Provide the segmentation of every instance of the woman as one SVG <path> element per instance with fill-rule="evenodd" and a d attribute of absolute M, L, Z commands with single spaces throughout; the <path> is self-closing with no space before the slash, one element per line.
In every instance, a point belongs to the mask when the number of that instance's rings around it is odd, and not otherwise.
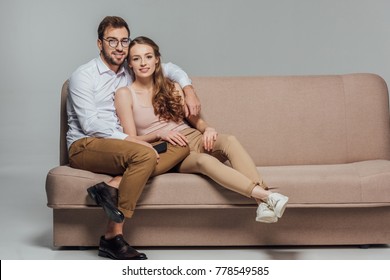
<path fill-rule="evenodd" d="M 148 142 L 155 142 L 161 139 L 174 145 L 185 146 L 189 145 L 190 153 L 179 166 L 178 171 L 184 173 L 199 173 L 209 177 L 219 184 L 231 190 L 255 199 L 259 203 L 256 220 L 260 222 L 271 223 L 276 222 L 282 216 L 289 198 L 281 194 L 270 192 L 258 173 L 253 161 L 235 137 L 230 135 L 218 134 L 215 129 L 198 116 L 185 116 L 182 90 L 178 85 L 164 77 L 161 67 L 161 57 L 158 46 L 150 39 L 146 37 L 138 37 L 130 43 L 128 61 L 133 77 L 132 85 L 118 89 L 115 96 L 115 105 L 118 117 L 125 133 L 138 139 Z M 230 160 L 231 168 L 219 160 Z"/>

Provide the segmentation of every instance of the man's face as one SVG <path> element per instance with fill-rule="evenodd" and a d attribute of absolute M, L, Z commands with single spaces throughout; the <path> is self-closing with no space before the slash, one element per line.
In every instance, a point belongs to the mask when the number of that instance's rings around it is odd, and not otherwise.
<path fill-rule="evenodd" d="M 119 69 L 119 68 L 123 63 L 127 56 L 128 52 L 128 43 L 127 47 L 123 47 L 122 44 L 126 45 L 125 41 L 129 39 L 129 35 L 126 28 L 114 28 L 110 27 L 105 30 L 103 40 L 98 39 L 98 46 L 101 51 L 101 55 L 103 60 L 108 67 L 116 73 Z M 115 45 L 117 42 L 117 47 L 110 46 L 110 45 Z"/>

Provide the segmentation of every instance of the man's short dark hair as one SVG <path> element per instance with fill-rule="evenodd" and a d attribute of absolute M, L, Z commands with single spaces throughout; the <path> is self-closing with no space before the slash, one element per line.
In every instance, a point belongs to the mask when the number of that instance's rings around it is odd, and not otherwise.
<path fill-rule="evenodd" d="M 120 28 L 124 27 L 126 28 L 128 32 L 128 36 L 130 37 L 130 30 L 127 23 L 126 22 L 123 18 L 116 16 L 106 16 L 101 22 L 99 25 L 98 30 L 98 38 L 101 40 L 103 40 L 105 30 L 110 27 L 115 28 Z"/>

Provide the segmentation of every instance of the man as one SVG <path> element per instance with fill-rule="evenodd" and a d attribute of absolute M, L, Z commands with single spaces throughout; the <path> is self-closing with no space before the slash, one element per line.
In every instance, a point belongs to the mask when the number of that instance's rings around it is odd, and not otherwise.
<path fill-rule="evenodd" d="M 170 146 L 166 152 L 159 155 L 149 143 L 137 140 L 123 133 L 116 117 L 114 103 L 114 94 L 116 89 L 131 84 L 131 77 L 126 70 L 125 63 L 130 42 L 130 31 L 126 22 L 120 17 L 110 16 L 103 19 L 98 28 L 98 37 L 97 44 L 101 55 L 86 64 L 79 67 L 72 75 L 69 81 L 69 93 L 67 103 L 68 122 L 69 128 L 67 135 L 67 140 L 70 166 L 98 173 L 109 174 L 113 176 L 123 176 L 121 182 L 115 178 L 109 182 L 103 182 L 89 188 L 88 193 L 104 210 L 109 218 L 108 225 L 104 236 L 100 237 L 99 256 L 115 259 L 147 259 L 146 255 L 135 250 L 123 239 L 124 218 L 132 218 L 136 204 L 149 177 L 166 172 L 188 155 L 189 151 L 188 147 Z M 175 65 L 166 64 L 164 70 L 167 76 L 180 84 L 185 92 L 190 114 L 198 114 L 200 109 L 199 101 L 185 72 Z"/>

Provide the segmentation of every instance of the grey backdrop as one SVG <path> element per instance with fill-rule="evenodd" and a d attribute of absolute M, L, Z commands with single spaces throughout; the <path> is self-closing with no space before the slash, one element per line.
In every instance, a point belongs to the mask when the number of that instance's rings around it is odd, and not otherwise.
<path fill-rule="evenodd" d="M 146 35 L 154 39 L 161 47 L 164 61 L 171 61 L 181 66 L 190 76 L 205 75 L 275 75 L 332 74 L 358 72 L 373 72 L 381 75 L 390 82 L 390 1 L 384 0 L 273 0 L 165 0 L 161 1 L 143 0 L 92 1 L 76 0 L 61 1 L 57 0 L 0 0 L 0 28 L 1 32 L 0 57 L 2 71 L 0 77 L 1 169 L 13 166 L 43 164 L 47 166 L 58 163 L 58 152 L 59 91 L 63 82 L 75 68 L 98 55 L 96 44 L 96 31 L 98 23 L 106 15 L 119 15 L 127 20 L 131 29 L 131 36 Z"/>
<path fill-rule="evenodd" d="M 97 56 L 96 37 L 97 25 L 105 15 L 119 15 L 127 20 L 131 29 L 131 38 L 142 34 L 151 37 L 160 45 L 164 61 L 171 61 L 179 65 L 191 76 L 338 74 L 357 72 L 372 72 L 380 75 L 390 83 L 390 0 L 220 0 L 118 0 L 114 1 L 56 0 L 0 0 L 0 60 L 1 64 L 0 87 L 0 160 L 1 210 L 2 235 L 12 234 L 18 226 L 24 226 L 11 220 L 7 209 L 19 205 L 25 205 L 24 215 L 50 229 L 50 213 L 45 206 L 44 182 L 47 171 L 58 163 L 59 97 L 61 86 L 75 68 Z M 6 195 L 15 188 L 20 196 Z M 36 232 L 37 240 L 41 233 Z M 42 222 L 38 217 L 44 216 Z"/>

